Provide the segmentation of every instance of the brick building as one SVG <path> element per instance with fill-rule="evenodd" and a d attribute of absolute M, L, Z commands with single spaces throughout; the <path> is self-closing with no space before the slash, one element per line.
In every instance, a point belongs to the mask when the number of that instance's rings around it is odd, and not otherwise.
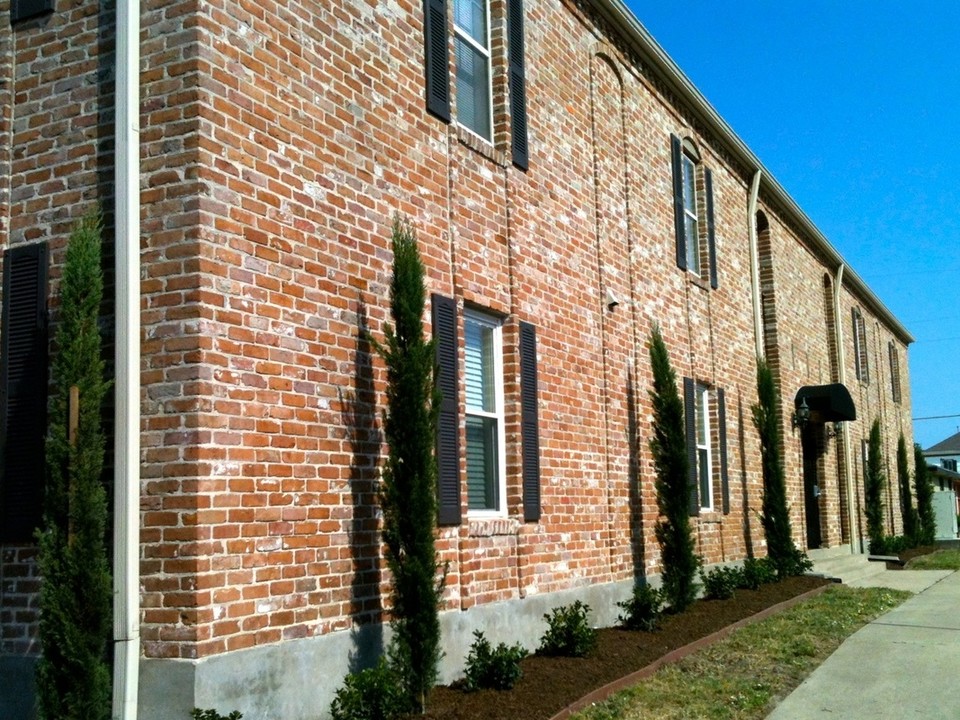
<path fill-rule="evenodd" d="M 890 461 L 900 432 L 912 442 L 907 349 L 911 337 L 619 0 L 342 0 L 273 2 L 142 0 L 131 25 L 117 17 L 137 3 L 4 2 L 0 55 L 0 229 L 4 243 L 4 393 L 38 412 L 44 405 L 42 365 L 16 358 L 15 332 L 25 333 L 28 348 L 46 348 L 44 316 L 56 322 L 56 287 L 66 236 L 77 218 L 101 203 L 120 293 L 126 254 L 139 281 L 132 344 L 140 353 L 132 438 L 117 420 L 115 516 L 135 519 L 113 533 L 139 556 L 139 573 L 117 603 L 134 608 L 125 679 L 144 718 L 182 718 L 195 706 L 242 710 L 245 717 L 309 718 L 324 711 L 353 658 L 369 659 L 382 646 L 387 578 L 379 547 L 376 487 L 383 451 L 380 423 L 385 372 L 364 334 L 380 337 L 389 312 L 390 221 L 398 212 L 416 225 L 428 275 L 432 311 L 423 321 L 439 342 L 448 400 L 442 416 L 439 552 L 449 568 L 444 598 L 444 680 L 456 676 L 474 627 L 535 646 L 546 610 L 579 597 L 591 603 L 598 622 L 610 622 L 638 577 L 656 583 L 660 570 L 650 438 L 649 330 L 659 325 L 683 385 L 693 464 L 691 510 L 698 551 L 709 565 L 763 554 L 759 441 L 751 421 L 757 353 L 770 360 L 782 395 L 785 466 L 796 541 L 803 548 L 860 544 L 864 526 L 861 448 L 874 418 L 880 419 Z M 35 546 L 42 441 L 4 405 L 0 668 L 11 681 L 0 692 L 0 716 L 26 712 L 37 630 Z M 119 308 L 106 316 L 120 369 L 131 356 Z M 139 114 L 123 103 L 128 81 L 139 91 Z M 890 488 L 888 530 L 900 530 L 899 511 Z M 140 52 L 139 73 L 128 73 L 130 45 Z M 123 165 L 133 162 L 134 181 L 124 186 Z M 118 413 L 130 386 L 118 381 Z M 123 238 L 140 237 L 139 259 Z"/>

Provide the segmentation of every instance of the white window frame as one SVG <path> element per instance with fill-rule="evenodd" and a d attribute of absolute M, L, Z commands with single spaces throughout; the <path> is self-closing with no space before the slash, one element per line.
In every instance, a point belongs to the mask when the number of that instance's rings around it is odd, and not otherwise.
<path fill-rule="evenodd" d="M 714 505 L 711 421 L 711 405 L 710 398 L 711 392 L 708 386 L 696 382 L 695 387 L 695 419 L 697 424 L 696 445 L 698 490 L 701 510 L 712 510 Z M 704 460 L 707 467 L 703 468 Z"/>
<path fill-rule="evenodd" d="M 698 162 L 687 153 L 685 148 L 681 153 L 681 176 L 683 192 L 683 202 L 687 270 L 700 277 L 701 270 L 699 199 L 697 191 L 698 173 Z M 693 197 L 688 197 L 687 175 L 688 171 L 692 180 L 690 187 Z M 692 233 L 688 229 L 692 227 Z"/>
<path fill-rule="evenodd" d="M 506 460 L 505 437 L 502 320 L 496 317 L 467 307 L 464 312 L 464 340 L 466 344 L 467 324 L 475 324 L 492 331 L 492 341 L 494 402 L 495 408 L 492 412 L 468 406 L 468 392 L 464 391 L 466 416 L 480 417 L 494 420 L 496 432 L 496 466 L 495 471 L 496 497 L 495 508 L 468 508 L 468 515 L 475 518 L 492 517 L 504 517 L 506 513 Z"/>
<path fill-rule="evenodd" d="M 485 58 L 486 64 L 487 86 L 486 91 L 488 115 L 487 121 L 491 136 L 486 137 L 467 125 L 461 122 L 458 111 L 457 125 L 487 143 L 493 143 L 493 91 L 492 44 L 492 29 L 490 19 L 490 0 L 481 0 L 484 2 L 487 46 L 482 45 L 457 23 L 457 14 L 456 10 L 457 0 L 454 0 L 453 7 L 455 39 L 454 53 L 456 56 L 456 43 L 460 41 L 476 50 Z"/>

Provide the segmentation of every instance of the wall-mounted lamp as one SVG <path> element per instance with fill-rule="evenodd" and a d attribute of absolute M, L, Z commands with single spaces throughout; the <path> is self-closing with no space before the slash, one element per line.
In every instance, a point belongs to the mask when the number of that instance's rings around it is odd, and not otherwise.
<path fill-rule="evenodd" d="M 612 311 L 620 304 L 618 299 L 611 289 L 608 288 L 606 291 L 606 303 L 608 310 Z"/>
<path fill-rule="evenodd" d="M 793 414 L 791 420 L 793 429 L 799 428 L 803 429 L 808 424 L 810 417 L 810 410 L 805 398 L 803 398 L 800 406 Z"/>

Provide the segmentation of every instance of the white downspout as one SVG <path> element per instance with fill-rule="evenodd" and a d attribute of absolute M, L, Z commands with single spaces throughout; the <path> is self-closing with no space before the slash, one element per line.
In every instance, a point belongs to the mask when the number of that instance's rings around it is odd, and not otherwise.
<path fill-rule="evenodd" d="M 846 475 L 845 481 L 847 498 L 851 553 L 858 553 L 858 537 L 859 529 L 856 522 L 855 501 L 855 495 L 853 485 L 853 473 L 852 456 L 849 431 L 847 423 L 840 423 Z M 838 268 L 834 283 L 833 308 L 835 323 L 835 330 L 837 349 L 838 373 L 838 380 L 841 384 L 846 385 L 846 375 L 845 352 L 843 338 L 843 324 L 840 313 L 841 303 L 841 293 L 845 264 L 840 264 Z"/>
<path fill-rule="evenodd" d="M 122 0 L 116 4 L 115 173 L 115 269 L 116 299 L 115 383 L 114 558 L 114 668 L 112 718 L 116 720 L 137 720 L 140 643 L 139 632 L 139 595 L 140 413 L 140 275 L 139 128 L 139 55 L 140 13 L 139 0 Z"/>
<path fill-rule="evenodd" d="M 760 296 L 760 288 L 758 244 L 756 221 L 758 194 L 761 177 L 761 172 L 758 168 L 754 175 L 749 196 L 748 214 L 749 243 L 751 274 L 751 286 L 755 332 L 756 354 L 757 358 L 765 357 L 763 337 L 762 310 Z"/>

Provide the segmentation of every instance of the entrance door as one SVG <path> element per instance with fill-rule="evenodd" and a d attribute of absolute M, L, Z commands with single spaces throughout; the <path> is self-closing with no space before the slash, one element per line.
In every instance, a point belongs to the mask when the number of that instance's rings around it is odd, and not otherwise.
<path fill-rule="evenodd" d="M 818 475 L 818 445 L 815 432 L 823 430 L 820 425 L 815 425 L 811 423 L 804 427 L 801 434 L 803 461 L 803 469 L 805 504 L 807 549 L 818 549 L 821 545 L 821 529 L 819 496 L 820 492 L 820 485 Z"/>

